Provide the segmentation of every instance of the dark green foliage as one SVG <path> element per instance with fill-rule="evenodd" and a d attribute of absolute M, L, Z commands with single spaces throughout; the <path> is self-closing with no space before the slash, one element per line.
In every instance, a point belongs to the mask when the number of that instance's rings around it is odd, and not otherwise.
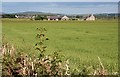
<path fill-rule="evenodd" d="M 14 14 L 4 14 L 3 13 L 2 18 L 16 18 Z"/>
<path fill-rule="evenodd" d="M 80 18 L 79 14 L 78 16 L 77 14 L 76 18 Z"/>
<path fill-rule="evenodd" d="M 36 50 L 41 51 L 39 52 L 40 54 L 39 56 L 40 58 L 44 56 L 44 53 L 47 46 L 44 45 L 44 42 L 46 39 L 44 32 L 47 31 L 45 28 L 37 28 L 37 31 L 39 31 L 37 35 L 36 36 L 36 37 L 39 41 L 35 44 Z"/>
<path fill-rule="evenodd" d="M 41 20 L 46 19 L 46 16 L 43 16 L 39 15 L 35 17 L 35 20 Z"/>

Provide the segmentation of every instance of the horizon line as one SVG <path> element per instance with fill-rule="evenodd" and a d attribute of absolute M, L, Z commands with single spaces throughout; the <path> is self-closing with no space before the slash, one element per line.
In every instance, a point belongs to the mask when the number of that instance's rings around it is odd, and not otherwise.
<path fill-rule="evenodd" d="M 106 13 L 108 12 L 100 13 L 85 13 L 73 14 L 69 14 L 61 13 L 57 13 L 45 12 L 41 12 L 41 13 L 45 14 L 45 13 L 56 14 L 61 14 L 65 15 L 63 14 L 68 15 L 73 15 L 86 14 L 119 14 L 115 12 L 114 13 L 112 12 Z M 40 12 L 41 11 L 22 11 L 24 12 L 20 11 L 22 12 L 13 12 L 13 13 L 1 12 L 0 13 L 5 14 L 10 14 L 21 13 L 32 12 L 36 12 L 40 13 Z"/>

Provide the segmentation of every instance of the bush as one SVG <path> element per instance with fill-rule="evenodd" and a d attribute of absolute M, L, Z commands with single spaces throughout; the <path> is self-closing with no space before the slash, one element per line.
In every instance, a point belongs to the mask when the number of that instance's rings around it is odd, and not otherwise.
<path fill-rule="evenodd" d="M 38 15 L 38 16 L 35 17 L 35 20 L 42 20 L 46 19 L 46 17 Z"/>

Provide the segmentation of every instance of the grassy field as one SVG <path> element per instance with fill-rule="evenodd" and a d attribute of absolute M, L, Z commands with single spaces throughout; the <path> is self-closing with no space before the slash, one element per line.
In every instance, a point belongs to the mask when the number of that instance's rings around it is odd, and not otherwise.
<path fill-rule="evenodd" d="M 118 28 L 117 21 L 94 21 L 37 21 L 25 20 L 7 19 L 3 19 L 2 22 L 2 34 L 6 36 L 7 40 L 9 40 L 9 42 L 18 48 L 31 55 L 34 54 L 38 55 L 37 54 L 37 52 L 33 52 L 34 48 L 34 44 L 35 44 L 37 40 L 35 38 L 37 32 L 36 29 L 38 27 L 44 27 L 47 29 L 46 36 L 50 39 L 44 43 L 47 45 L 47 54 L 51 54 L 54 51 L 61 51 L 62 54 L 66 56 L 65 57 L 70 59 L 70 65 L 74 67 L 74 68 L 81 64 L 89 64 L 95 65 L 99 63 L 97 56 L 99 56 L 104 66 L 109 69 L 110 68 L 117 70 L 118 59 Z"/>

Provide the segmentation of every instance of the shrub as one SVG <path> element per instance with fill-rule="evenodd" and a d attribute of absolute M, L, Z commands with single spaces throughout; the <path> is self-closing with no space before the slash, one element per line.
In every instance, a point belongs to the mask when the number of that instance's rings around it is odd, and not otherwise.
<path fill-rule="evenodd" d="M 41 20 L 48 19 L 44 16 L 41 16 L 39 15 L 35 17 L 35 20 Z"/>

